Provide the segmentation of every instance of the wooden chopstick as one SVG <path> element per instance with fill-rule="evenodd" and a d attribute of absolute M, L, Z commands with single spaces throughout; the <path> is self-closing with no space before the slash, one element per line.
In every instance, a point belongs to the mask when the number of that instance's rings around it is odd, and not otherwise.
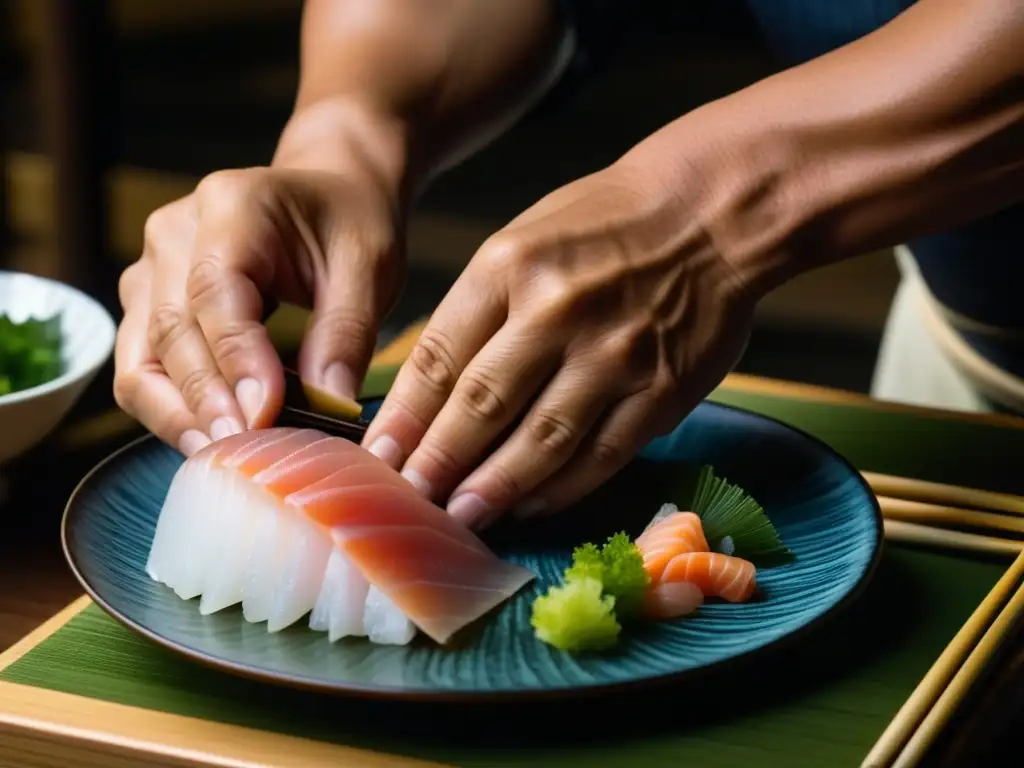
<path fill-rule="evenodd" d="M 1013 564 L 1004 574 L 932 666 L 883 733 L 862 764 L 862 768 L 907 768 L 915 764 L 952 713 L 955 705 L 966 692 L 992 654 L 1007 626 L 1024 611 L 1024 590 L 1019 587 L 1024 574 L 1024 547 L 1016 542 L 1005 542 L 1018 545 L 1019 554 Z M 898 526 L 910 526 L 914 524 L 893 522 Z M 890 522 L 886 522 L 887 535 Z"/>
<path fill-rule="evenodd" d="M 870 472 L 860 472 L 876 495 L 949 507 L 957 507 L 991 511 L 1024 517 L 1024 497 L 978 489 L 943 484 Z"/>
<path fill-rule="evenodd" d="M 884 519 L 885 540 L 964 552 L 1013 556 L 1024 551 L 1024 541 L 944 529 L 893 519 Z"/>
<path fill-rule="evenodd" d="M 910 738 L 894 763 L 892 768 L 910 768 L 917 765 L 953 715 L 958 705 L 962 703 L 988 664 L 998 652 L 1001 644 L 1017 620 L 1024 615 L 1024 587 L 1019 583 L 1024 567 L 1018 575 L 1018 584 L 1009 588 L 1012 595 L 984 633 Z M 1024 562 L 1024 553 L 1018 560 Z"/>
<path fill-rule="evenodd" d="M 933 504 L 923 502 L 885 496 L 877 496 L 884 518 L 919 524 L 950 527 L 966 527 L 982 529 L 994 532 L 1024 534 L 1024 517 L 1018 517 L 985 511 Z"/>

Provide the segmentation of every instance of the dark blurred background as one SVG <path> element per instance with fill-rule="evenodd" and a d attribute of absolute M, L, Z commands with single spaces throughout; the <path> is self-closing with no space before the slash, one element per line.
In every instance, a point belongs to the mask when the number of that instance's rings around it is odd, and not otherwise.
<path fill-rule="evenodd" d="M 188 192 L 200 177 L 216 169 L 267 163 L 296 91 L 300 0 L 87 0 L 5 0 L 0 7 L 0 86 L 2 90 L 0 135 L 6 178 L 0 266 L 58 277 L 88 289 L 115 311 L 117 273 L 138 254 L 145 217 L 155 208 Z M 390 323 L 393 328 L 429 309 L 486 236 L 546 192 L 611 161 L 646 134 L 701 103 L 740 88 L 778 68 L 737 4 L 725 0 L 713 4 L 632 2 L 628 38 L 599 76 L 585 83 L 570 101 L 532 116 L 486 150 L 443 178 L 422 201 L 411 227 L 410 254 L 414 275 Z M 897 272 L 887 251 L 812 273 L 779 290 L 761 306 L 754 338 L 740 367 L 745 372 L 866 391 Z"/>

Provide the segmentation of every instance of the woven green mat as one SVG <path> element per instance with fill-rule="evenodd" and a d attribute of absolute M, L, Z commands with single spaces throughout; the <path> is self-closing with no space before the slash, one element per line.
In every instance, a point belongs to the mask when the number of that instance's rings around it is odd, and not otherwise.
<path fill-rule="evenodd" d="M 1 679 L 140 707 L 466 766 L 701 766 L 857 766 L 928 668 L 1002 573 L 1007 565 L 889 546 L 871 587 L 852 608 L 791 648 L 774 654 L 769 662 L 732 671 L 704 684 L 617 699 L 525 706 L 416 705 L 320 697 L 266 686 L 196 666 L 144 641 L 91 607 L 0 674 Z M 832 404 L 796 402 L 785 398 L 722 390 L 713 399 L 768 414 L 826 440 L 863 469 L 1020 492 L 1021 479 L 997 475 L 993 466 L 1024 452 L 1024 431 Z M 378 371 L 367 383 L 368 395 L 390 383 L 385 371 Z"/>
<path fill-rule="evenodd" d="M 887 554 L 872 587 L 854 608 L 797 646 L 774 657 L 770 666 L 735 671 L 702 688 L 682 688 L 615 701 L 602 700 L 573 704 L 492 707 L 397 704 L 329 698 L 278 689 L 223 674 L 183 661 L 116 624 L 93 605 L 0 675 L 2 679 L 134 706 L 466 766 L 642 766 L 831 766 L 857 766 L 924 673 L 1002 572 L 1002 567 L 894 547 Z"/>

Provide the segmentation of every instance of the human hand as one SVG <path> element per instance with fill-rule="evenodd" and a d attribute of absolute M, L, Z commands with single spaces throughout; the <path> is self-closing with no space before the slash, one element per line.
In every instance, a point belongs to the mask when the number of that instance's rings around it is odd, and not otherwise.
<path fill-rule="evenodd" d="M 620 470 L 648 440 L 674 427 L 735 365 L 748 339 L 755 296 L 688 210 L 686 195 L 657 182 L 637 168 L 621 162 L 549 194 L 491 238 L 480 249 L 431 318 L 368 431 L 363 445 L 401 471 L 425 495 L 446 506 L 451 514 L 479 529 L 512 507 L 521 516 L 552 513 L 580 499 Z"/>
<path fill-rule="evenodd" d="M 189 456 L 210 441 L 250 428 L 269 427 L 280 409 L 284 390 L 283 367 L 262 323 L 278 300 L 313 308 L 312 320 L 300 352 L 299 369 L 303 379 L 340 396 L 355 397 L 375 345 L 379 321 L 396 299 L 405 271 L 399 240 L 396 196 L 375 174 L 354 165 L 344 173 L 278 168 L 259 168 L 217 172 L 204 179 L 191 194 L 156 211 L 147 219 L 143 256 L 123 273 L 118 290 L 124 311 L 116 342 L 114 391 L 117 404 L 163 440 Z"/>

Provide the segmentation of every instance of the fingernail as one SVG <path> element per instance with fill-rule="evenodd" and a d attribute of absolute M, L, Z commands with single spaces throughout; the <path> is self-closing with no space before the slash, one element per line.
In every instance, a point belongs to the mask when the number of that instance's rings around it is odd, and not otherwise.
<path fill-rule="evenodd" d="M 477 493 L 467 492 L 457 496 L 450 501 L 447 506 L 448 513 L 468 527 L 479 529 L 487 527 L 496 517 L 495 510 L 481 497 Z"/>
<path fill-rule="evenodd" d="M 235 389 L 236 398 L 246 420 L 247 426 L 251 426 L 255 421 L 264 402 L 264 389 L 262 384 L 254 378 L 246 378 L 239 381 Z"/>
<path fill-rule="evenodd" d="M 406 469 L 401 472 L 402 476 L 425 498 L 431 498 L 432 492 L 430 483 L 415 469 Z"/>
<path fill-rule="evenodd" d="M 538 515 L 547 509 L 548 504 L 544 499 L 535 497 L 526 500 L 513 508 L 512 513 L 517 519 L 527 519 Z"/>
<path fill-rule="evenodd" d="M 358 383 L 349 368 L 340 362 L 330 363 L 323 373 L 323 388 L 331 393 L 348 398 L 358 398 Z"/>
<path fill-rule="evenodd" d="M 219 417 L 212 422 L 210 426 L 210 436 L 213 442 L 241 432 L 242 428 L 236 419 L 229 417 Z"/>
<path fill-rule="evenodd" d="M 198 430 L 186 430 L 179 439 L 178 447 L 180 452 L 187 457 L 195 453 L 211 443 L 211 439 Z"/>
<path fill-rule="evenodd" d="M 400 465 L 403 457 L 402 451 L 396 441 L 388 435 L 384 435 L 377 438 L 368 448 L 369 452 L 376 456 L 389 465 L 396 468 Z"/>

